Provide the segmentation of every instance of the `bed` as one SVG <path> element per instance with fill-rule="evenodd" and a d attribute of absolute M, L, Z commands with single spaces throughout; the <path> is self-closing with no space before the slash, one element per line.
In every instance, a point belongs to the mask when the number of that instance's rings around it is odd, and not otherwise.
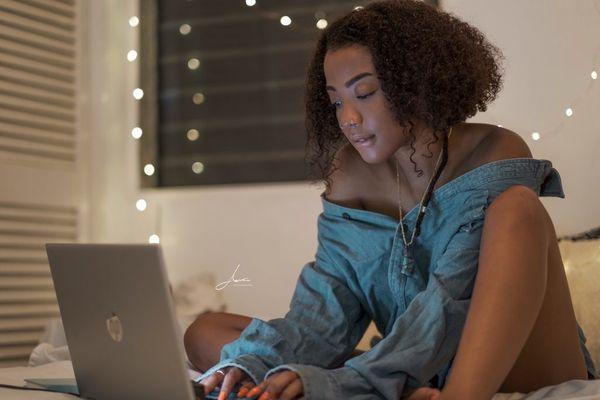
<path fill-rule="evenodd" d="M 559 243 L 571 292 L 577 319 L 585 333 L 587 340 L 586 344 L 597 366 L 600 365 L 600 297 L 600 239 L 587 237 L 564 238 Z M 60 320 L 53 320 L 49 325 L 41 343 L 34 350 L 30 358 L 31 366 L 0 369 L 0 385 L 24 386 L 24 379 L 31 377 L 43 378 L 73 377 L 73 369 L 68 354 Z M 527 393 L 496 394 L 493 400 L 556 400 L 560 399 L 585 400 L 600 399 L 600 380 L 589 381 L 573 380 L 558 385 L 545 387 L 533 392 Z M 222 298 L 203 299 L 208 303 L 200 304 L 194 303 L 193 299 L 204 298 L 197 295 L 198 291 L 207 294 L 206 287 L 213 285 L 213 280 L 200 276 L 197 280 L 190 280 L 174 291 L 180 326 L 180 335 L 198 313 L 202 309 L 223 310 Z M 77 399 L 70 395 L 12 389 L 0 387 L 0 398 L 5 400 L 64 399 Z M 367 344 L 376 333 L 375 329 L 370 329 L 359 345 L 359 349 Z M 194 372 L 190 370 L 190 375 L 194 376 Z"/>

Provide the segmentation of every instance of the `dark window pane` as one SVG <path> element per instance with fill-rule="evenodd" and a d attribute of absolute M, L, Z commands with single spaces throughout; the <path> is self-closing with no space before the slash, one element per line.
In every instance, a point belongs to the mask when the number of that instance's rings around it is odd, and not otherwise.
<path fill-rule="evenodd" d="M 142 64 L 142 75 L 145 93 L 142 115 L 145 135 L 142 163 L 153 162 L 158 169 L 151 181 L 144 176 L 145 185 L 175 186 L 306 180 L 308 172 L 304 159 L 305 139 L 303 93 L 309 59 L 321 30 L 316 27 L 317 20 L 323 18 L 330 21 L 369 1 L 327 0 L 258 0 L 256 5 L 248 7 L 243 0 L 147 0 L 142 3 L 142 11 L 151 9 L 142 20 L 142 63 L 151 61 L 150 72 Z M 291 26 L 284 26 L 279 22 L 283 14 L 292 18 Z"/>

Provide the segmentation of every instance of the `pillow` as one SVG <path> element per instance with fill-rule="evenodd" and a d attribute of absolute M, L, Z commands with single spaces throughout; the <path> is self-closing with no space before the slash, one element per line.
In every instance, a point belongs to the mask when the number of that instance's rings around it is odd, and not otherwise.
<path fill-rule="evenodd" d="M 593 240 L 571 241 L 566 240 L 559 242 L 559 246 L 568 282 L 575 313 L 578 322 L 587 338 L 586 345 L 596 365 L 600 366 L 600 239 Z"/>

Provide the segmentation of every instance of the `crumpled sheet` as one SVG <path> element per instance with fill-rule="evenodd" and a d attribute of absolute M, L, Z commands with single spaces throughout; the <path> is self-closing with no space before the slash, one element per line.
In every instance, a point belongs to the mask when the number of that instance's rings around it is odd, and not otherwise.
<path fill-rule="evenodd" d="M 494 396 L 492 400 L 560 400 L 585 400 L 600 399 L 600 380 L 571 380 L 558 385 L 545 387 L 527 394 L 517 393 L 499 393 Z"/>
<path fill-rule="evenodd" d="M 29 378 L 75 378 L 71 361 L 57 361 L 34 367 L 19 367 L 0 369 L 0 384 L 5 384 L 22 387 L 26 385 L 24 379 Z M 24 390 L 4 388 L 0 387 L 0 399 L 5 400 L 64 400 L 78 399 L 80 398 L 72 395 L 42 391 Z M 200 374 L 192 370 L 187 370 L 191 380 L 197 378 Z M 125 398 L 121 400 L 129 400 Z"/>

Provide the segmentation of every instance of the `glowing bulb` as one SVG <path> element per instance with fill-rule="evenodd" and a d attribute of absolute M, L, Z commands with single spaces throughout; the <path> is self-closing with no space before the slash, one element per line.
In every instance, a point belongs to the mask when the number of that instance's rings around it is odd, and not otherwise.
<path fill-rule="evenodd" d="M 179 29 L 180 34 L 183 35 L 188 35 L 191 31 L 191 26 L 188 24 L 182 24 Z"/>
<path fill-rule="evenodd" d="M 192 165 L 192 170 L 195 174 L 199 174 L 203 172 L 204 168 L 204 164 L 198 161 L 199 162 L 194 162 Z"/>
<path fill-rule="evenodd" d="M 565 114 L 569 117 L 573 115 L 573 110 L 571 108 L 567 108 L 565 112 Z"/>
<path fill-rule="evenodd" d="M 143 199 L 138 199 L 136 203 L 136 207 L 139 211 L 143 211 L 146 210 L 147 206 L 147 202 Z"/>
<path fill-rule="evenodd" d="M 289 26 L 292 22 L 291 18 L 288 16 L 283 16 L 282 18 L 281 16 L 280 23 L 284 26 Z"/>
<path fill-rule="evenodd" d="M 360 6 L 356 6 L 355 8 L 354 6 L 354 11 L 358 11 L 362 9 L 364 7 Z"/>
<path fill-rule="evenodd" d="M 205 100 L 205 96 L 201 93 L 194 93 L 192 101 L 193 99 L 194 104 L 198 105 L 202 104 Z"/>
<path fill-rule="evenodd" d="M 160 243 L 160 239 L 158 235 L 157 234 L 153 234 L 149 236 L 148 242 L 151 244 L 158 244 Z"/>
<path fill-rule="evenodd" d="M 137 88 L 133 90 L 133 97 L 137 100 L 139 100 L 143 98 L 144 93 L 142 89 L 141 88 Z"/>
<path fill-rule="evenodd" d="M 196 141 L 199 137 L 199 131 L 195 129 L 191 129 L 187 131 L 187 139 L 190 141 Z"/>
<path fill-rule="evenodd" d="M 565 271 L 566 274 L 569 274 L 571 271 L 571 265 L 569 261 L 567 260 L 565 260 L 563 264 Z"/>
<path fill-rule="evenodd" d="M 140 139 L 143 133 L 142 129 L 139 127 L 135 127 L 131 130 L 131 134 L 134 139 Z"/>
<path fill-rule="evenodd" d="M 323 19 L 319 19 L 316 24 L 317 28 L 321 29 L 325 29 L 326 28 L 328 24 L 327 20 Z"/>
<path fill-rule="evenodd" d="M 539 132 L 533 132 L 531 136 L 533 140 L 537 141 L 538 140 L 540 139 L 540 135 Z"/>
<path fill-rule="evenodd" d="M 591 78 L 595 80 L 597 79 L 598 75 L 596 71 L 595 70 L 591 72 Z"/>
<path fill-rule="evenodd" d="M 153 175 L 155 171 L 155 167 L 151 164 L 146 164 L 144 167 L 144 172 L 147 176 L 151 176 Z"/>
<path fill-rule="evenodd" d="M 137 27 L 140 21 L 138 17 L 136 16 L 132 16 L 129 20 L 129 25 L 132 27 Z"/>
<path fill-rule="evenodd" d="M 132 62 L 137 59 L 138 54 L 136 50 L 130 50 L 127 54 L 127 60 L 130 62 Z"/>
<path fill-rule="evenodd" d="M 196 58 L 192 58 L 188 60 L 187 65 L 190 70 L 194 70 L 198 69 L 200 65 L 200 61 Z"/>
<path fill-rule="evenodd" d="M 247 6 L 251 6 L 250 7 L 255 5 L 256 4 L 256 0 L 246 0 L 245 2 Z"/>

